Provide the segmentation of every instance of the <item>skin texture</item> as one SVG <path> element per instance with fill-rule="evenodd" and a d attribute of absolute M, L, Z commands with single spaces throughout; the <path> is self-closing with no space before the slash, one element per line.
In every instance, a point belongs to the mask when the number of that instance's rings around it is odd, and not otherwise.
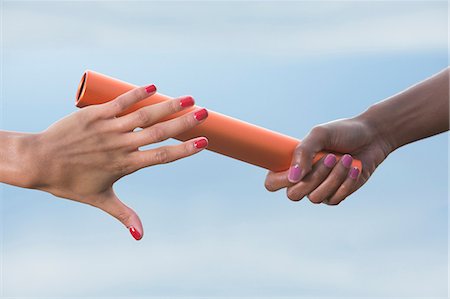
<path fill-rule="evenodd" d="M 322 203 L 330 205 L 337 205 L 366 183 L 377 167 L 386 159 L 389 154 L 398 148 L 409 143 L 441 133 L 449 130 L 449 67 L 437 74 L 411 87 L 406 90 L 372 106 L 368 110 L 353 118 L 338 120 L 314 127 L 298 146 L 293 156 L 290 177 L 289 171 L 279 172 L 269 172 L 266 178 L 265 186 L 268 191 L 276 191 L 285 188 L 289 199 L 298 201 L 307 196 L 312 203 Z M 325 157 L 313 165 L 312 160 L 318 151 L 326 151 L 346 153 L 346 160 L 353 157 L 361 160 L 363 165 L 362 174 L 358 170 L 345 167 L 343 162 L 344 158 L 334 164 L 332 154 L 329 158 Z M 300 168 L 301 176 L 291 174 L 298 174 Z M 291 178 L 299 176 L 296 181 Z"/>
<path fill-rule="evenodd" d="M 38 189 L 62 197 L 97 207 L 115 217 L 128 228 L 135 239 L 141 239 L 143 235 L 143 226 L 136 212 L 119 200 L 113 190 L 113 184 L 122 177 L 145 167 L 169 162 L 198 153 L 207 145 L 207 140 L 203 137 L 187 141 L 174 146 L 165 146 L 148 150 L 138 150 L 143 146 L 161 141 L 179 134 L 203 122 L 207 113 L 198 110 L 168 121 L 157 123 L 160 119 L 189 106 L 180 103 L 194 103 L 190 98 L 180 98 L 146 107 L 122 117 L 116 117 L 128 107 L 150 95 L 143 86 L 125 94 L 108 103 L 87 107 L 59 121 L 40 134 L 31 134 L 0 131 L 0 182 L 26 188 Z M 374 105 L 357 117 L 335 121 L 317 126 L 304 138 L 297 148 L 293 157 L 292 164 L 300 174 L 295 176 L 295 182 L 288 179 L 288 171 L 276 173 L 268 172 L 265 185 L 270 192 L 285 188 L 290 199 L 297 201 L 307 195 L 311 202 L 337 205 L 366 182 L 377 167 L 394 150 L 408 143 L 449 130 L 449 68 L 434 76 L 384 101 Z M 312 166 L 313 155 L 322 150 L 347 153 L 339 162 L 332 153 Z M 363 162 L 363 172 L 349 168 L 353 156 Z"/>
<path fill-rule="evenodd" d="M 196 138 L 173 146 L 167 146 L 146 150 L 138 150 L 143 146 L 159 142 L 179 134 L 196 126 L 205 120 L 198 120 L 195 116 L 200 109 L 171 120 L 157 123 L 161 118 L 186 108 L 186 101 L 190 107 L 195 102 L 189 97 L 184 97 L 146 107 L 122 117 L 116 117 L 129 106 L 155 93 L 155 88 L 141 87 L 130 91 L 107 103 L 84 108 L 57 122 L 41 133 L 33 134 L 10 132 L 0 132 L 0 181 L 17 186 L 45 191 L 59 197 L 69 199 L 94 206 L 108 213 L 116 218 L 128 228 L 135 239 L 140 239 L 143 235 L 143 226 L 136 212 L 121 201 L 113 191 L 113 184 L 122 177 L 145 167 L 171 162 L 197 153 L 203 149 L 199 144 L 208 145 L 205 137 Z"/>

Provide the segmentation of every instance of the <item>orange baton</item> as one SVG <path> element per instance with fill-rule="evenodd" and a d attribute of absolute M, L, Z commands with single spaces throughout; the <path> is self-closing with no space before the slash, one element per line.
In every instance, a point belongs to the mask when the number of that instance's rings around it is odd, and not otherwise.
<path fill-rule="evenodd" d="M 294 151 L 300 140 L 239 120 L 208 110 L 209 116 L 203 123 L 175 137 L 178 140 L 185 141 L 195 137 L 204 136 L 208 138 L 209 142 L 207 149 L 275 172 L 287 170 L 290 166 Z M 105 103 L 138 86 L 92 71 L 88 69 L 84 74 L 79 85 L 76 98 L 76 106 L 81 108 L 90 105 Z M 143 107 L 171 99 L 171 97 L 157 93 L 131 106 L 122 115 L 130 113 Z M 199 108 L 195 106 L 172 115 L 162 120 L 170 119 Z M 359 160 L 353 159 L 352 166 L 362 170 L 362 165 Z M 321 159 L 327 152 L 319 152 L 314 158 L 314 163 Z M 339 159 L 342 155 L 336 154 Z"/>

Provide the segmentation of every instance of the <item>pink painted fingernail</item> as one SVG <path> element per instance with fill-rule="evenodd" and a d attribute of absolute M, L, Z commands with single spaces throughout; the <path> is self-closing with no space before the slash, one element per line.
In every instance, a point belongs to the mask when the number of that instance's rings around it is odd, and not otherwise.
<path fill-rule="evenodd" d="M 197 121 L 200 121 L 205 119 L 208 115 L 208 111 L 206 109 L 202 109 L 194 113 L 194 116 Z"/>
<path fill-rule="evenodd" d="M 302 171 L 299 165 L 297 164 L 295 164 L 290 167 L 288 175 L 288 180 L 292 183 L 296 183 L 300 180 L 302 172 Z"/>
<path fill-rule="evenodd" d="M 149 85 L 145 87 L 146 92 L 149 94 L 156 92 L 156 86 L 152 84 L 153 85 Z"/>
<path fill-rule="evenodd" d="M 136 230 L 134 226 L 130 226 L 129 229 L 129 230 L 131 234 L 134 238 L 136 240 L 140 240 L 142 237 L 141 233 L 137 230 Z"/>
<path fill-rule="evenodd" d="M 334 166 L 336 162 L 336 156 L 333 154 L 328 154 L 324 160 L 324 165 L 328 167 L 329 168 L 335 167 Z"/>
<path fill-rule="evenodd" d="M 341 161 L 344 167 L 346 168 L 350 168 L 350 167 L 352 163 L 353 159 L 351 155 L 345 154 L 341 159 Z"/>
<path fill-rule="evenodd" d="M 202 138 L 197 140 L 194 142 L 194 147 L 198 149 L 202 149 L 206 147 L 207 147 L 208 143 L 208 140 L 206 138 Z"/>
<path fill-rule="evenodd" d="M 180 106 L 184 108 L 189 107 L 194 105 L 194 100 L 191 96 L 187 96 L 180 99 Z"/>
<path fill-rule="evenodd" d="M 354 180 L 356 180 L 358 177 L 360 171 L 357 167 L 353 167 L 350 171 L 349 173 L 349 177 Z"/>

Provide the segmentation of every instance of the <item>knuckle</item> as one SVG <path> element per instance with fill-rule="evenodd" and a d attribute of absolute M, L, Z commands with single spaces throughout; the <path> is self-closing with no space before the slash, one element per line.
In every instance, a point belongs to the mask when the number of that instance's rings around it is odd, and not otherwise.
<path fill-rule="evenodd" d="M 120 160 L 116 160 L 115 162 L 111 163 L 111 168 L 112 172 L 118 174 L 118 175 L 122 175 L 127 173 L 129 168 L 129 165 L 124 163 L 124 162 Z"/>
<path fill-rule="evenodd" d="M 139 151 L 137 151 L 130 155 L 130 160 L 129 158 L 128 164 L 130 168 L 130 174 L 140 169 L 153 165 L 152 161 L 149 156 Z"/>
<path fill-rule="evenodd" d="M 326 136 L 328 133 L 328 129 L 322 125 L 318 125 L 318 126 L 313 127 L 310 132 L 311 135 Z"/>
<path fill-rule="evenodd" d="M 145 98 L 146 93 L 145 88 L 141 87 L 143 88 L 136 88 L 131 91 L 131 97 L 135 99 L 141 99 Z"/>
<path fill-rule="evenodd" d="M 184 116 L 180 118 L 181 123 L 183 128 L 190 128 L 194 126 L 195 122 L 194 123 L 194 119 L 191 115 L 187 114 L 189 115 L 184 115 Z"/>
<path fill-rule="evenodd" d="M 89 106 L 82 109 L 78 114 L 78 120 L 83 123 L 89 124 L 96 120 L 98 115 L 98 112 L 95 106 Z"/>
<path fill-rule="evenodd" d="M 297 145 L 295 149 L 295 152 L 298 154 L 300 154 L 305 151 L 303 144 L 304 143 L 301 143 Z"/>
<path fill-rule="evenodd" d="M 114 119 L 112 122 L 113 125 L 110 125 L 110 129 L 111 128 L 120 132 L 129 131 L 131 131 L 130 125 L 128 122 L 121 120 L 123 119 L 117 118 L 119 119 Z"/>
<path fill-rule="evenodd" d="M 115 100 L 111 102 L 111 107 L 113 111 L 121 111 L 125 109 L 125 106 L 123 101 L 123 97 L 121 96 L 115 99 Z"/>
<path fill-rule="evenodd" d="M 146 109 L 141 109 L 137 111 L 136 112 L 136 116 L 138 120 L 139 124 L 144 125 L 150 122 L 150 116 Z"/>
<path fill-rule="evenodd" d="M 349 191 L 349 187 L 350 187 L 348 183 L 344 181 L 339 188 L 341 192 L 346 193 Z"/>
<path fill-rule="evenodd" d="M 313 152 L 302 143 L 301 143 L 296 147 L 295 152 L 298 157 L 303 163 L 304 164 L 302 168 L 305 169 L 302 171 L 309 171 L 311 168 L 309 161 L 309 159 L 312 159 L 313 157 Z"/>
<path fill-rule="evenodd" d="M 128 138 L 124 137 L 126 138 L 120 138 L 120 141 L 116 142 L 117 146 L 122 150 L 126 151 L 126 152 L 130 151 L 134 151 L 138 149 L 141 145 L 138 139 L 132 138 Z"/>
<path fill-rule="evenodd" d="M 154 158 L 157 164 L 164 164 L 169 162 L 170 161 L 170 157 L 169 154 L 168 149 L 164 148 L 160 148 L 155 154 Z"/>
<path fill-rule="evenodd" d="M 110 105 L 108 107 L 109 103 L 105 103 L 103 104 L 99 104 L 94 106 L 95 108 L 95 110 L 94 110 L 99 119 L 109 119 L 113 118 L 115 113 L 111 113 L 113 112 L 113 108 L 112 110 Z"/>
<path fill-rule="evenodd" d="M 178 99 L 173 99 L 173 100 L 169 102 L 169 108 L 171 113 L 174 113 L 180 110 L 180 100 Z"/>
<path fill-rule="evenodd" d="M 128 223 L 130 221 L 131 217 L 131 216 L 127 211 L 126 213 L 125 211 L 120 213 L 115 216 L 120 222 L 124 223 Z"/>
<path fill-rule="evenodd" d="M 162 128 L 161 126 L 155 125 L 149 131 L 150 139 L 151 139 L 153 143 L 158 142 L 160 142 L 166 139 L 165 136 L 165 132 Z"/>
<path fill-rule="evenodd" d="M 321 182 L 325 180 L 327 172 L 325 172 L 325 169 L 321 169 L 321 167 L 318 167 L 320 168 L 314 171 L 311 172 L 307 172 L 310 173 L 310 181 L 317 182 Z"/>
<path fill-rule="evenodd" d="M 181 156 L 187 156 L 191 154 L 195 153 L 194 147 L 191 143 L 187 142 L 185 142 L 182 147 L 182 151 Z"/>

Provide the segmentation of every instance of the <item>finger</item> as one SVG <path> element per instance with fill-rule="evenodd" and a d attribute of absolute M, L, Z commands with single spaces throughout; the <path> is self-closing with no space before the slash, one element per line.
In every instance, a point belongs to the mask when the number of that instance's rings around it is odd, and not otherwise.
<path fill-rule="evenodd" d="M 113 100 L 104 104 L 104 110 L 107 115 L 113 117 L 119 114 L 124 111 L 132 105 L 156 93 L 156 86 L 152 84 L 144 87 L 138 87 L 131 90 L 119 96 Z"/>
<path fill-rule="evenodd" d="M 360 170 L 356 167 L 354 167 L 350 169 L 347 179 L 341 184 L 341 185 L 338 189 L 338 190 L 327 200 L 323 202 L 329 205 L 337 205 L 341 202 L 347 197 L 358 189 L 358 180 L 360 172 Z"/>
<path fill-rule="evenodd" d="M 178 135 L 200 124 L 207 118 L 208 114 L 207 110 L 203 108 L 199 110 L 185 114 L 179 117 L 162 122 L 156 124 L 152 126 L 136 132 L 131 133 L 131 141 L 136 147 L 140 147 L 146 145 L 163 141 L 167 139 Z"/>
<path fill-rule="evenodd" d="M 195 102 L 191 96 L 185 96 L 178 98 L 169 100 L 152 105 L 144 107 L 134 112 L 127 115 L 121 117 L 116 120 L 121 128 L 123 128 L 127 131 L 133 130 L 138 127 L 143 128 L 148 127 L 156 123 L 161 119 L 169 115 L 173 114 L 182 110 L 189 107 L 193 106 Z"/>
<path fill-rule="evenodd" d="M 266 177 L 265 183 L 265 187 L 268 191 L 273 192 L 286 187 L 292 186 L 292 184 L 288 179 L 288 171 L 276 172 L 269 171 Z"/>
<path fill-rule="evenodd" d="M 292 186 L 287 188 L 287 197 L 293 201 L 298 201 L 318 187 L 327 177 L 330 173 L 336 163 L 336 156 L 333 154 L 329 154 L 323 158 L 314 165 L 312 171 L 299 182 Z"/>
<path fill-rule="evenodd" d="M 320 203 L 329 198 L 334 194 L 345 180 L 349 172 L 353 159 L 350 155 L 346 154 L 341 159 L 339 163 L 337 163 L 331 172 L 325 180 L 313 191 L 308 195 L 309 200 L 314 203 Z"/>
<path fill-rule="evenodd" d="M 207 147 L 208 143 L 208 139 L 204 137 L 200 137 L 186 141 L 177 145 L 168 146 L 164 146 L 154 149 L 142 151 L 137 151 L 132 154 L 132 158 L 136 167 L 136 170 L 146 167 L 159 164 L 163 164 L 175 161 L 179 159 L 187 157 L 197 153 L 201 151 Z"/>
<path fill-rule="evenodd" d="M 132 236 L 137 240 L 142 239 L 143 235 L 143 228 L 142 223 L 139 217 L 135 211 L 123 203 L 115 194 L 112 190 L 107 192 L 104 196 L 104 198 L 97 203 L 96 206 L 114 217 L 127 227 Z"/>
<path fill-rule="evenodd" d="M 327 138 L 326 134 L 325 129 L 319 127 L 315 127 L 300 143 L 295 150 L 291 165 L 288 174 L 288 180 L 292 183 L 297 183 L 311 171 L 314 157 L 316 153 L 323 149 Z"/>

